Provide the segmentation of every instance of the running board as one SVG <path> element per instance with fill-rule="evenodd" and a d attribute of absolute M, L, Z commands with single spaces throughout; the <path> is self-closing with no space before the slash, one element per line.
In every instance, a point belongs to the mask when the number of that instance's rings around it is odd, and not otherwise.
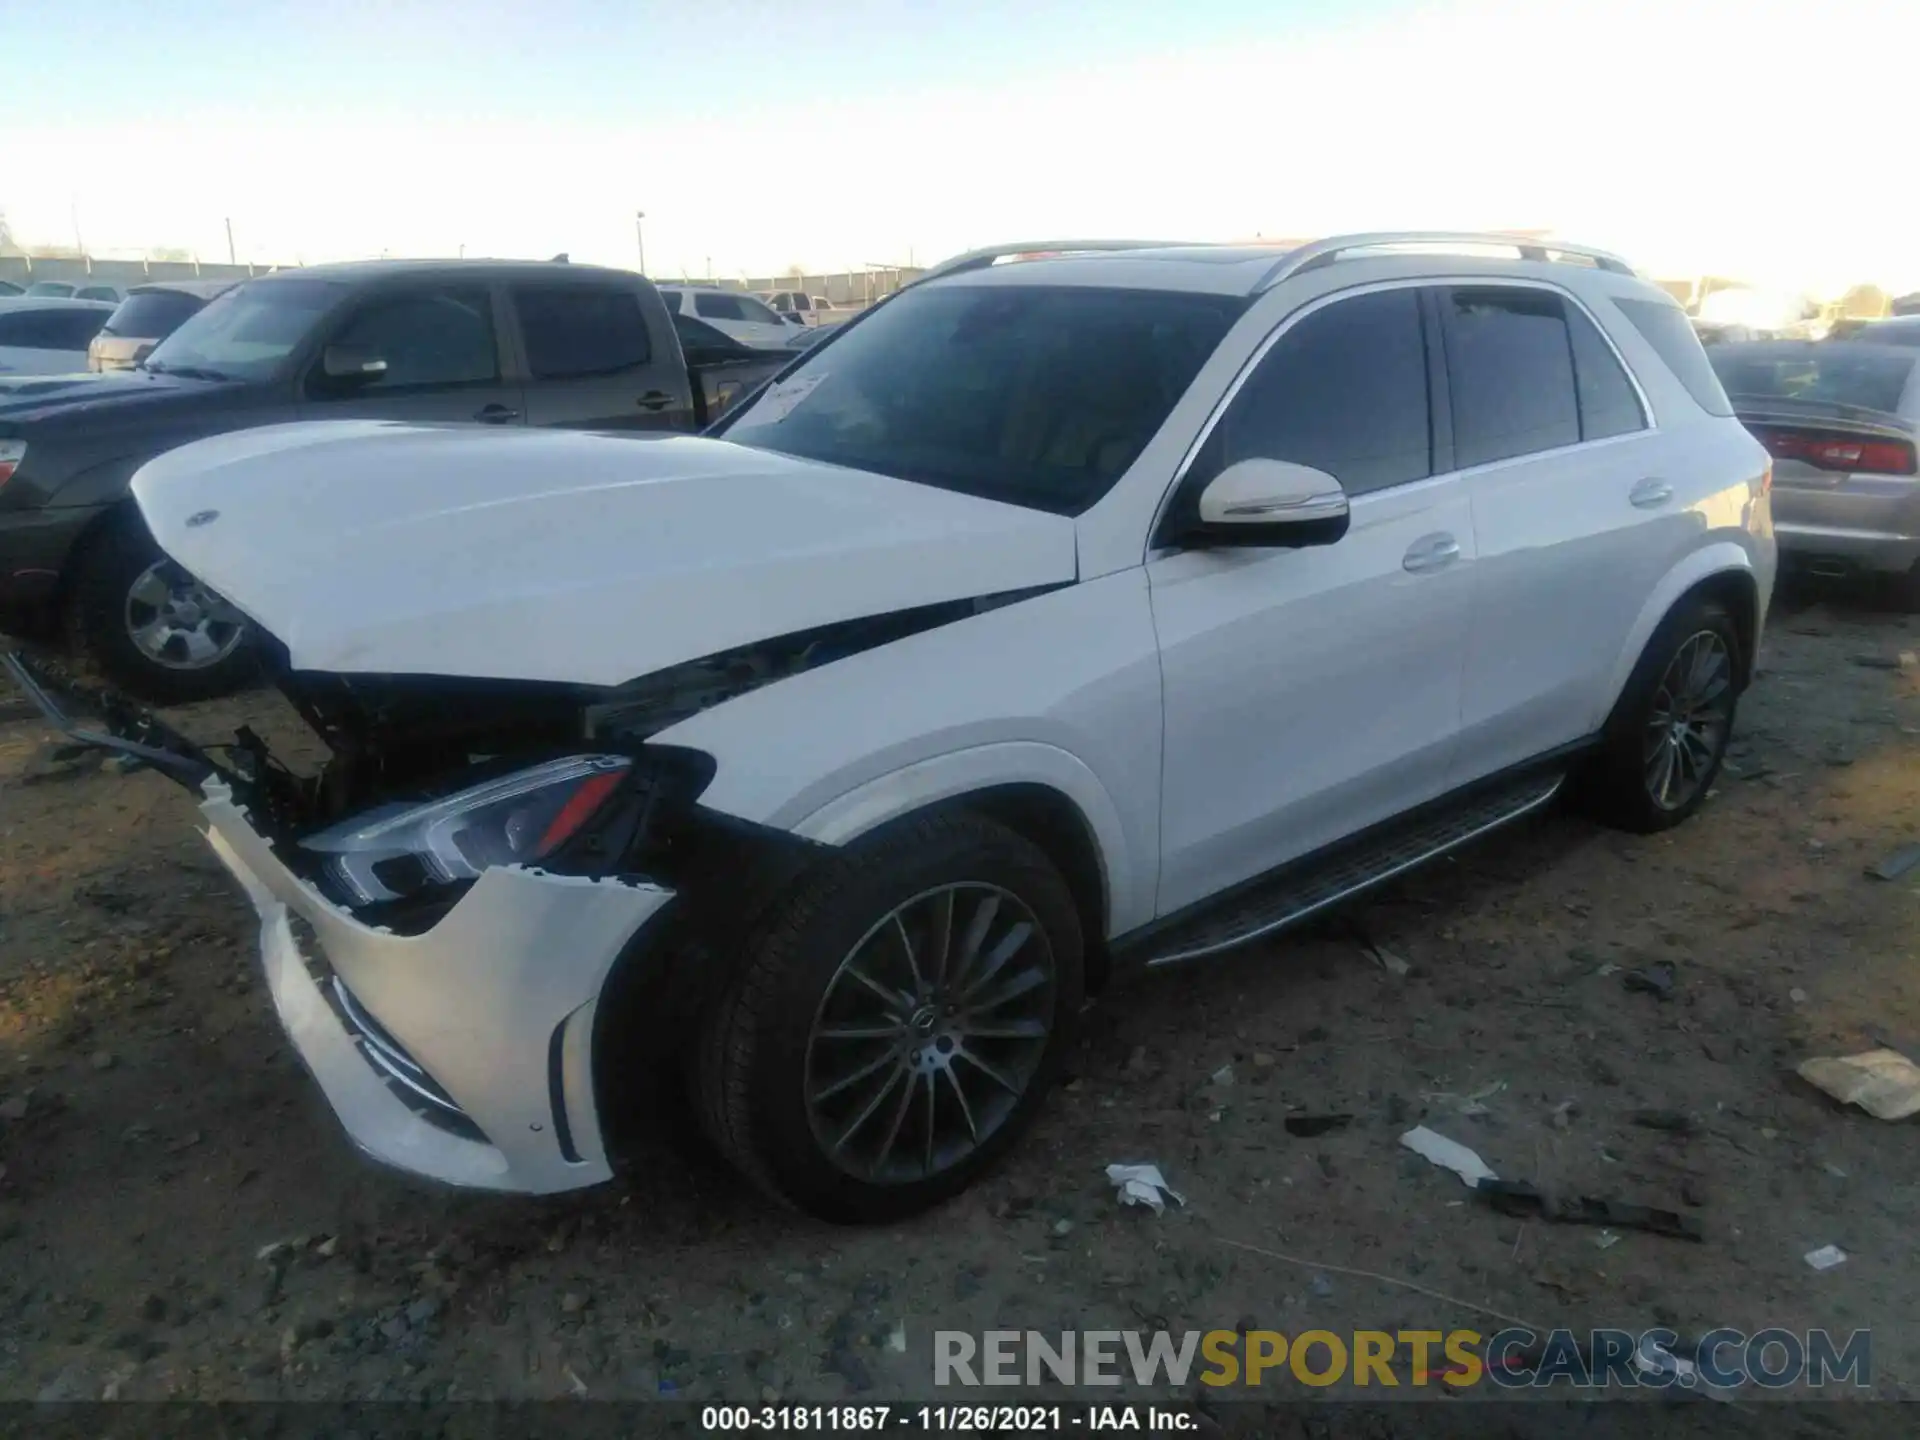
<path fill-rule="evenodd" d="M 1490 790 L 1461 804 L 1341 848 L 1322 861 L 1292 866 L 1227 906 L 1157 938 L 1148 965 L 1155 968 L 1216 954 L 1270 935 L 1357 894 L 1449 852 L 1544 806 L 1563 786 L 1565 774 L 1537 774 Z"/>

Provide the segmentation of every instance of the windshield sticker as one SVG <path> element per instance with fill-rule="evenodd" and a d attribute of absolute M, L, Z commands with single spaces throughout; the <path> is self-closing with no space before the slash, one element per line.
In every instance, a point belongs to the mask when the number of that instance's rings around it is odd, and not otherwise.
<path fill-rule="evenodd" d="M 755 408 L 753 419 L 767 423 L 780 423 L 828 376 L 821 374 L 797 377 L 770 388 Z"/>

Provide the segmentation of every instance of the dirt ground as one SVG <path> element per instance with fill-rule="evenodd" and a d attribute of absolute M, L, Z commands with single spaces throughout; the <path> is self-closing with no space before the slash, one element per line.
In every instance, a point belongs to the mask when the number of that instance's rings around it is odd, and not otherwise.
<path fill-rule="evenodd" d="M 1396 885 L 1316 932 L 1120 988 L 1091 1015 L 1067 1084 L 1009 1165 L 962 1199 L 909 1225 L 864 1231 L 829 1229 L 774 1210 L 714 1162 L 664 1145 L 604 1190 L 546 1202 L 448 1193 L 378 1169 L 352 1151 L 281 1035 L 256 972 L 252 915 L 194 830 L 188 798 L 160 778 L 54 763 L 22 703 L 0 701 L 0 1398 L 868 1398 L 930 1395 L 933 1329 L 1500 1328 L 1488 1310 L 1542 1326 L 1872 1328 L 1874 1394 L 1920 1395 L 1920 1298 L 1909 1265 L 1920 1208 L 1920 1154 L 1910 1130 L 1837 1108 L 1791 1074 L 1799 1059 L 1891 1044 L 1920 1055 L 1920 870 L 1888 883 L 1863 870 L 1920 834 L 1920 669 L 1900 665 L 1920 625 L 1830 594 L 1783 598 L 1717 794 L 1696 820 L 1665 838 L 1630 838 L 1557 813 Z M 1502 1175 L 1686 1212 L 1706 1227 L 1704 1243 L 1505 1218 L 1395 1141 L 1421 1121 L 1472 1147 Z M 1162 1216 L 1118 1207 L 1102 1170 L 1111 1161 L 1155 1161 L 1188 1202 Z M 176 715 L 180 727 L 210 737 L 275 705 L 258 695 Z M 1626 971 L 1671 962 L 1669 999 L 1627 988 Z M 1349 1127 L 1300 1139 L 1285 1116 L 1351 1113 Z M 1801 1257 L 1830 1243 L 1852 1258 L 1818 1273 Z M 1362 938 L 1411 963 L 1403 977 L 1375 962 Z M 1446 1300 L 1350 1274 L 1356 1269 L 1407 1279 Z M 1686 1129 L 1648 1128 L 1647 1111 L 1681 1112 Z"/>

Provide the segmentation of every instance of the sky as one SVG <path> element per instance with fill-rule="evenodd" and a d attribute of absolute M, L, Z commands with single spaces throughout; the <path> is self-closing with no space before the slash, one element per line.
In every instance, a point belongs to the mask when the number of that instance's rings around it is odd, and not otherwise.
<path fill-rule="evenodd" d="M 1920 53 L 1920 4 L 1901 0 L 929 0 L 682 0 L 676 3 L 325 0 L 97 0 L 57 10 L 45 0 L 0 0 L 6 103 L 0 115 L 0 204 L 18 239 L 131 257 L 164 246 L 225 260 L 230 220 L 238 259 L 282 263 L 380 255 L 550 256 L 634 266 L 640 210 L 650 273 L 729 276 L 933 261 L 974 245 L 1087 235 L 1219 240 L 1393 228 L 1527 228 L 1613 249 L 1662 277 L 1712 272 L 1816 290 L 1859 281 L 1920 290 L 1920 189 L 1913 166 L 1916 109 L 1903 75 Z"/>

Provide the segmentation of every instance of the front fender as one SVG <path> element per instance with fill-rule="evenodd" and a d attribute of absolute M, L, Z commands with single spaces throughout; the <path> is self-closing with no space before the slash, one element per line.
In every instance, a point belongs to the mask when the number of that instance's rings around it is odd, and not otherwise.
<path fill-rule="evenodd" d="M 1139 858 L 1132 853 L 1118 807 L 1094 771 L 1070 752 L 1045 742 L 1005 741 L 974 746 L 922 760 L 866 782 L 815 809 L 791 828 L 800 837 L 835 846 L 844 845 L 888 822 L 933 804 L 985 789 L 1012 784 L 1038 784 L 1062 794 L 1074 805 L 1095 841 L 1108 902 L 1107 934 L 1117 934 L 1151 920 L 1151 885 L 1142 881 Z"/>
<path fill-rule="evenodd" d="M 1708 579 L 1730 573 L 1742 575 L 1755 587 L 1757 602 L 1754 640 L 1757 644 L 1771 590 L 1772 576 L 1764 574 L 1747 548 L 1735 540 L 1721 540 L 1688 553 L 1650 593 L 1627 636 L 1615 662 L 1601 712 L 1593 718 L 1592 729 L 1596 731 L 1606 722 L 1655 631 L 1681 597 Z"/>

